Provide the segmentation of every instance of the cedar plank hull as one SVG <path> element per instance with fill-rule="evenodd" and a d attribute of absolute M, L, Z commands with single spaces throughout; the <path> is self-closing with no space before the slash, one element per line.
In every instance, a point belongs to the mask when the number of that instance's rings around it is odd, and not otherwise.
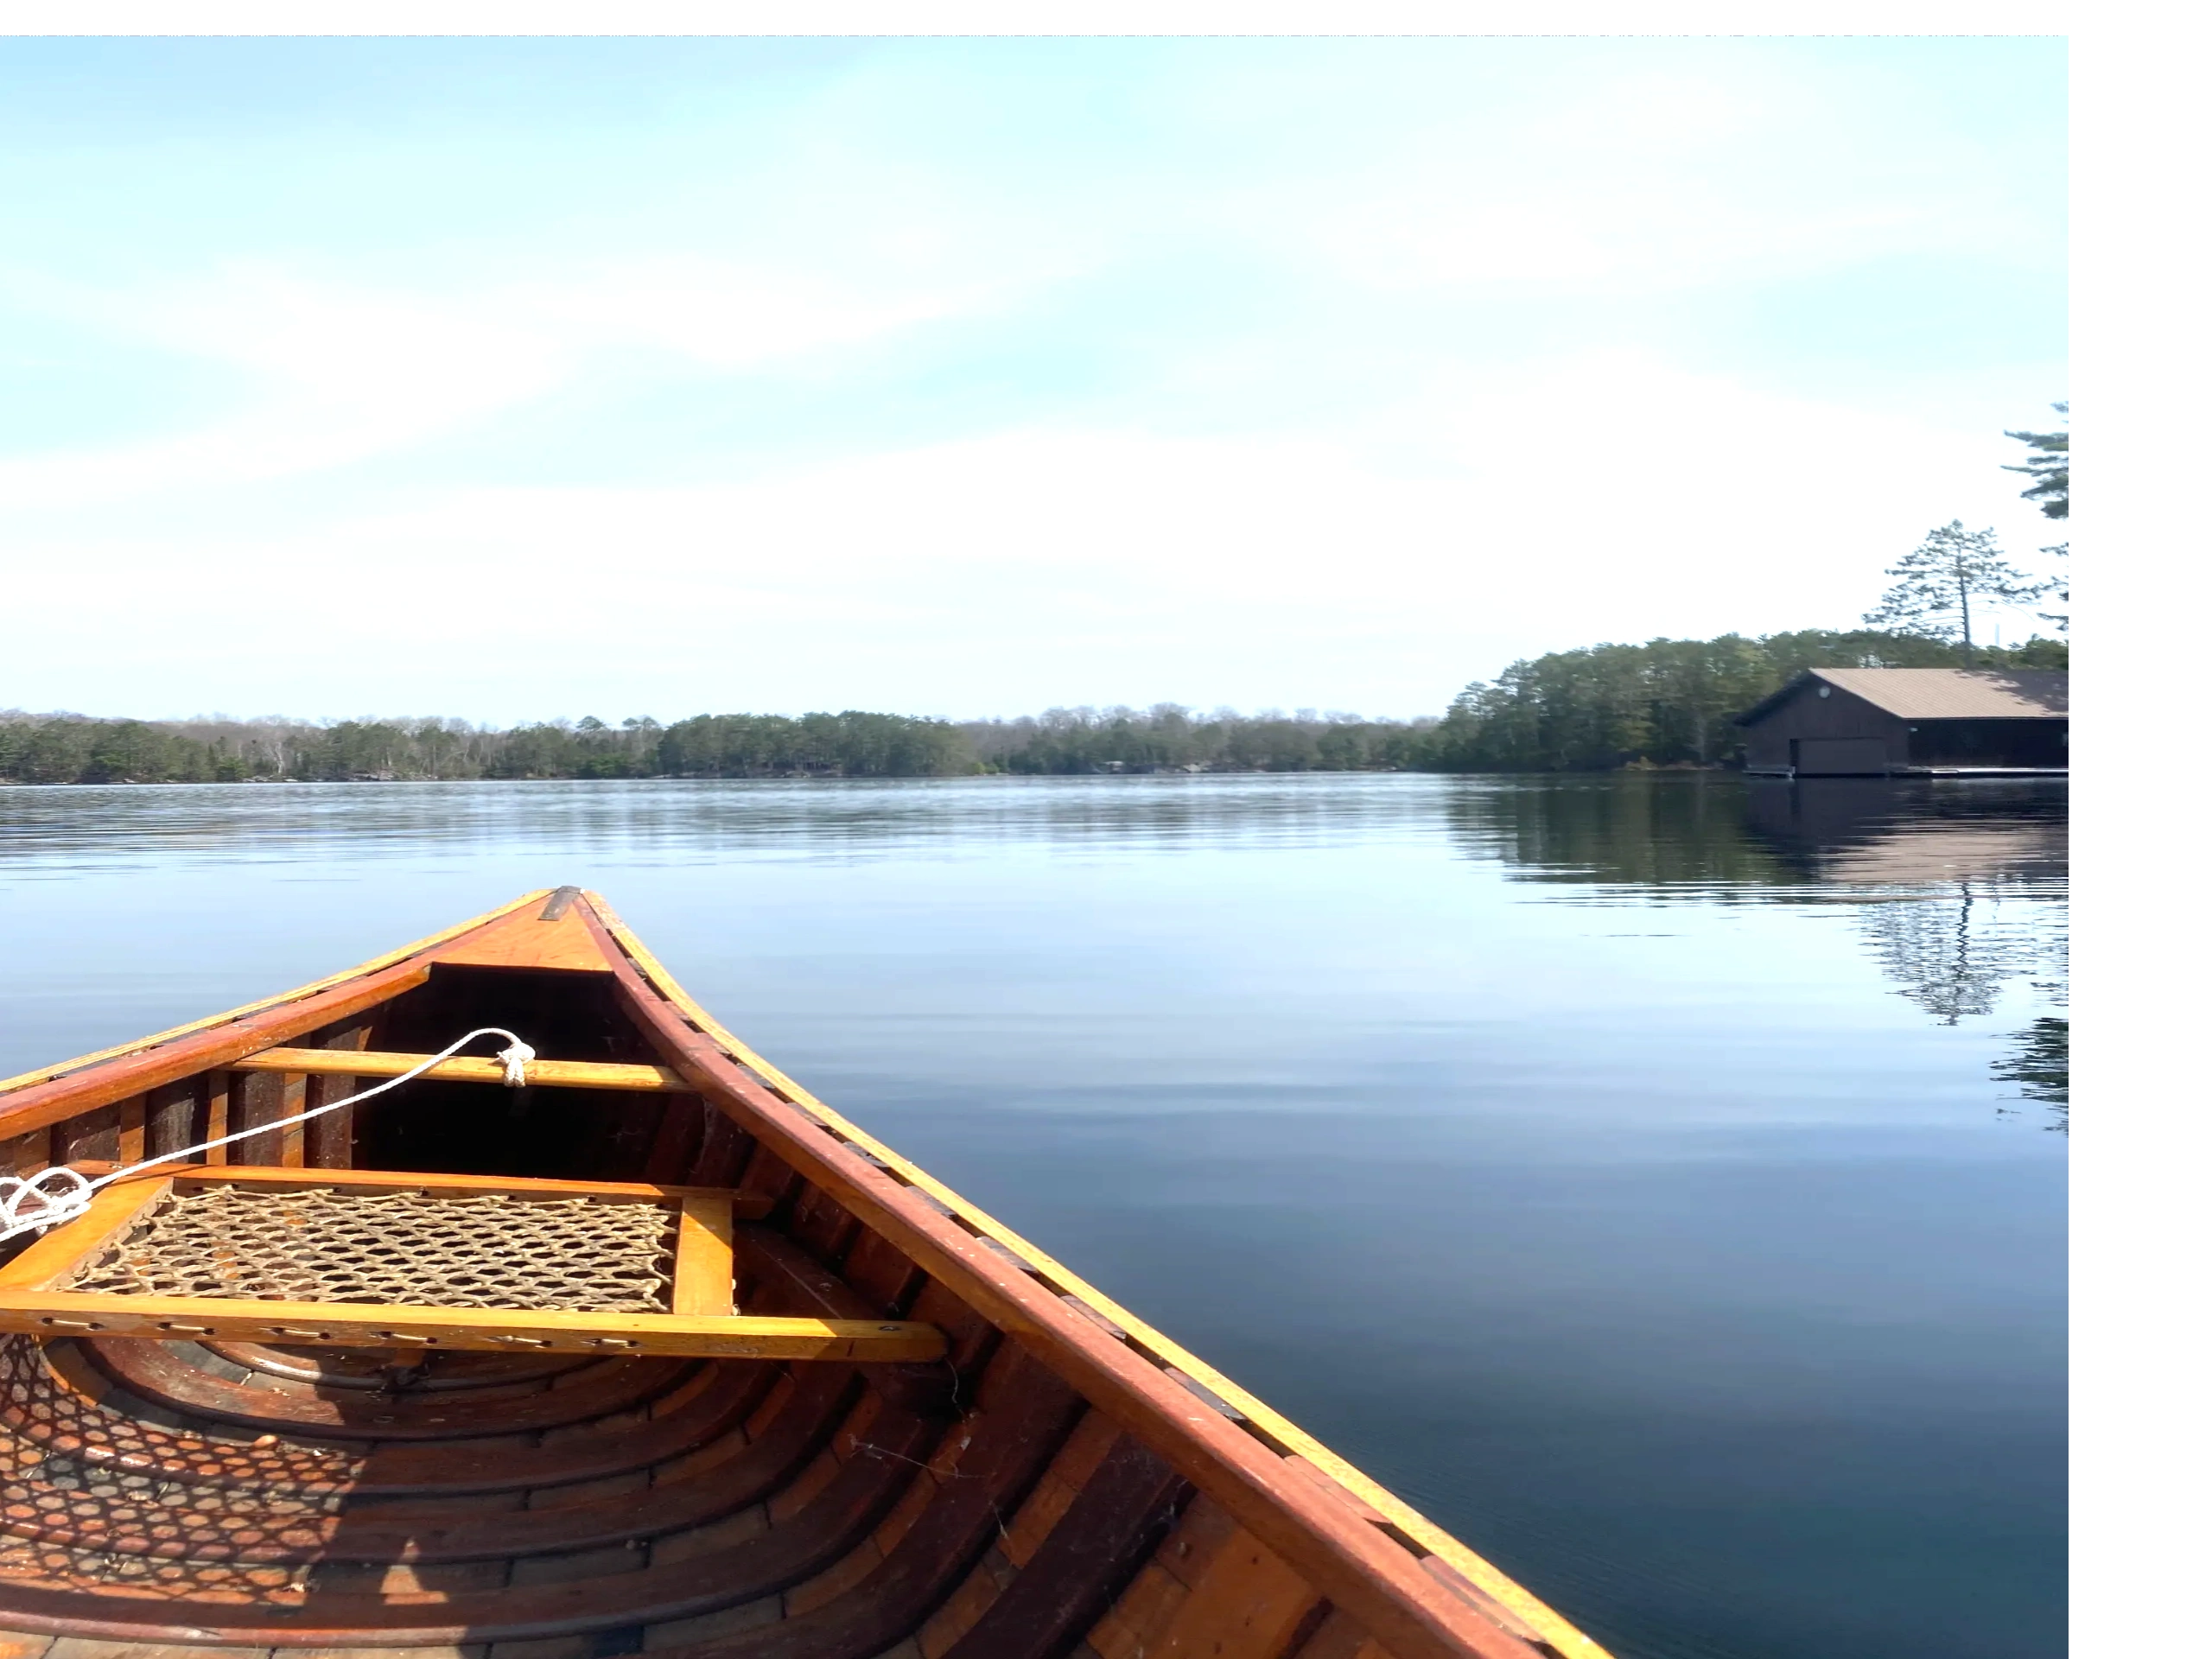
<path fill-rule="evenodd" d="M 925 1321 L 944 1334 L 943 1362 L 880 1363 L 304 1347 L 231 1333 L 200 1343 L 76 1335 L 0 1335 L 0 1659 L 145 1659 L 154 1652 L 523 1659 L 1128 1659 L 1180 1653 L 1239 1659 L 1604 1659 L 1600 1649 L 1538 1599 L 1248 1394 L 805 1092 L 692 1003 L 596 894 L 543 892 L 296 993 L 0 1085 L 0 1169 L 141 1159 L 342 1097 L 479 1025 L 519 1031 L 548 1065 L 517 1095 L 467 1065 L 211 1155 L 243 1164 L 715 1188 L 748 1201 L 729 1244 L 736 1301 L 753 1315 Z"/>

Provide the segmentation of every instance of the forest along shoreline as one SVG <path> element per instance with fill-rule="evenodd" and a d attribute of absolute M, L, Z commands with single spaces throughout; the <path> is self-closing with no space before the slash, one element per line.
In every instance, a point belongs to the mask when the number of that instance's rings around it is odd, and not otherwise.
<path fill-rule="evenodd" d="M 1860 629 L 1594 645 L 1515 662 L 1493 681 L 1471 683 L 1440 716 L 1394 720 L 1316 710 L 1200 713 L 1183 706 L 1051 709 L 1039 715 L 964 721 L 874 712 L 702 715 L 664 726 L 650 718 L 538 721 L 499 730 L 453 719 L 119 719 L 0 709 L 0 783 L 25 785 L 543 779 L 900 777 L 1168 772 L 1596 771 L 1630 767 L 1733 767 L 1742 758 L 1734 718 L 1808 667 L 2067 668 L 2068 642 L 2038 638 L 2016 647 L 1962 650 L 1950 639 L 1908 631 Z"/>

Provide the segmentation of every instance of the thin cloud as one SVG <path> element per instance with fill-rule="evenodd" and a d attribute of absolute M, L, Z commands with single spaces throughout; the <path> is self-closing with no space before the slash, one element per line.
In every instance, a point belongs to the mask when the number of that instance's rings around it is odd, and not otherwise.
<path fill-rule="evenodd" d="M 0 521 L 18 601 L 56 626 L 11 647 L 12 701 L 156 714 L 222 704 L 318 712 L 394 705 L 380 678 L 403 677 L 417 705 L 505 719 L 588 700 L 612 713 L 856 703 L 979 713 L 1098 698 L 1330 704 L 1414 714 L 1512 655 L 1604 638 L 1850 622 L 1881 568 L 1930 524 L 1963 516 L 2038 546 L 2000 435 L 2063 394 L 2063 207 L 2046 184 L 2063 145 L 2059 58 L 2017 43 L 1334 41 L 883 43 L 765 83 L 651 67 L 580 125 L 569 100 L 512 87 L 494 114 L 447 96 L 385 139 L 378 79 L 188 136 L 150 124 L 24 172 L 37 226 L 3 276 L 18 318 L 63 320 L 114 359 L 207 366 L 220 399 L 119 408 L 110 433 L 52 443 L 30 410 L 0 466 Z M 274 594 L 322 619 L 313 639 L 226 656 L 191 644 L 228 625 L 242 594 Z M 389 75 L 442 52 L 429 41 L 386 48 Z"/>

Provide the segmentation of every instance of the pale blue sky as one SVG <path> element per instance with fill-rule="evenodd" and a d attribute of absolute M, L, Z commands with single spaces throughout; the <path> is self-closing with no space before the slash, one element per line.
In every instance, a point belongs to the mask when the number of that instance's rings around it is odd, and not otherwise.
<path fill-rule="evenodd" d="M 2054 529 L 2018 502 L 2004 427 L 2040 423 L 2065 389 L 2065 52 L 2055 40 L 1584 41 L 188 41 L 0 42 L 0 601 L 7 609 L 0 704 L 112 714 L 438 712 L 483 720 L 859 706 L 961 715 L 1125 700 L 1427 713 L 1515 656 L 1604 639 L 1851 623 L 1931 524 L 1993 524 L 2026 563 Z"/>

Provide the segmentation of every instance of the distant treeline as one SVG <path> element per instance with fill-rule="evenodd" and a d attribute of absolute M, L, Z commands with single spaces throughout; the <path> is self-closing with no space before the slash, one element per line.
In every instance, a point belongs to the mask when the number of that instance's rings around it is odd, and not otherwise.
<path fill-rule="evenodd" d="M 1627 766 L 1730 766 L 1740 757 L 1734 718 L 1807 666 L 1956 666 L 1956 647 L 1944 641 L 1898 632 L 1811 632 L 1591 646 L 1514 663 L 1494 681 L 1468 685 L 1441 720 L 1370 721 L 1344 714 L 1198 712 L 1179 706 L 1054 709 L 1035 717 L 961 722 L 869 712 L 701 715 L 664 727 L 650 719 L 541 722 L 499 730 L 449 720 L 115 720 L 0 710 L 0 781 L 25 784 L 524 779 L 906 777 L 999 772 L 1605 770 Z M 1988 667 L 2066 667 L 2066 642 L 2044 639 L 1978 654 Z"/>
<path fill-rule="evenodd" d="M 1344 770 L 1417 766 L 1419 736 L 1435 721 L 1361 721 L 1345 716 L 1196 715 L 1176 705 L 1148 709 L 1052 709 L 1038 717 L 963 723 L 860 711 L 798 715 L 701 715 L 664 727 L 649 719 L 536 723 L 499 731 L 449 720 L 358 720 L 321 724 L 280 720 L 134 721 L 0 711 L 0 781 L 28 784 L 531 779 L 887 777 L 1178 770 Z"/>
<path fill-rule="evenodd" d="M 946 721 L 851 711 L 799 715 L 703 715 L 664 727 L 649 719 L 527 724 L 500 731 L 450 720 L 358 720 L 320 724 L 282 720 L 153 721 L 0 713 L 0 779 L 28 783 L 394 780 L 674 777 L 916 776 L 976 771 L 962 733 Z"/>
<path fill-rule="evenodd" d="M 1248 717 L 1226 709 L 1202 715 L 1177 704 L 1159 704 L 1141 712 L 1127 707 L 1058 709 L 1014 720 L 968 722 L 960 727 L 982 769 L 1033 774 L 1067 774 L 1100 772 L 1405 770 L 1420 768 L 1426 761 L 1425 741 L 1436 720 L 1367 721 L 1351 715 L 1271 712 Z"/>

